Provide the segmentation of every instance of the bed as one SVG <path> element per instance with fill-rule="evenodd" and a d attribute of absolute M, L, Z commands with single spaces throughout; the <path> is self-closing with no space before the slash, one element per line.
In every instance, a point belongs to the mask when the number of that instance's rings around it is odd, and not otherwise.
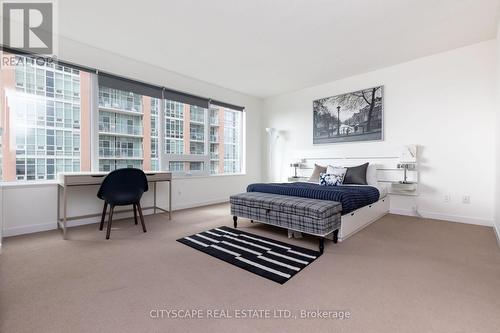
<path fill-rule="evenodd" d="M 315 183 L 305 182 L 296 182 L 294 183 L 258 183 L 252 184 L 247 187 L 247 192 L 257 192 L 288 196 L 339 202 L 342 206 L 341 211 L 341 227 L 337 237 L 339 241 L 343 241 L 389 212 L 389 202 L 385 188 L 371 185 L 351 185 L 329 186 L 321 186 Z"/>
<path fill-rule="evenodd" d="M 330 186 L 321 186 L 315 183 L 307 182 L 296 182 L 294 183 L 258 183 L 252 184 L 247 187 L 247 192 L 258 192 L 300 197 L 314 199 L 335 201 L 342 203 L 342 210 L 341 214 L 344 215 L 354 211 L 360 208 L 377 202 L 381 196 L 381 192 L 377 187 L 373 186 L 348 185 Z"/>

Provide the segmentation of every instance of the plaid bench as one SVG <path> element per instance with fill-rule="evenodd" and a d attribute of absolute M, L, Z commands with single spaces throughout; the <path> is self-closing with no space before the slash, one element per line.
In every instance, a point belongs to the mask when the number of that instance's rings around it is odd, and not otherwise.
<path fill-rule="evenodd" d="M 319 249 L 323 253 L 324 243 L 324 237 L 332 233 L 336 243 L 341 221 L 341 210 L 342 206 L 339 202 L 273 194 L 257 192 L 248 192 L 230 196 L 231 214 L 233 215 L 234 227 L 237 228 L 237 217 L 246 218 L 292 230 L 318 236 L 320 240 Z"/>

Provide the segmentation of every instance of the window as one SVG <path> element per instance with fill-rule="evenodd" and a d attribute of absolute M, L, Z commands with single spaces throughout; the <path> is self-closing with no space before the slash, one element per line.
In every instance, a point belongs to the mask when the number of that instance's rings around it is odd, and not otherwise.
<path fill-rule="evenodd" d="M 182 103 L 166 100 L 165 103 L 165 154 L 184 154 L 184 108 L 186 106 Z"/>
<path fill-rule="evenodd" d="M 125 167 L 133 167 L 156 171 L 161 170 L 198 175 L 221 174 L 233 174 L 242 172 L 242 140 L 244 115 L 241 108 L 123 78 L 100 72 L 96 73 L 68 65 L 17 55 L 4 54 L 14 60 L 15 65 L 2 69 L 0 84 L 4 99 L 0 113 L 0 180 L 8 181 L 43 180 L 55 180 L 58 172 L 107 171 Z M 97 147 L 97 151 L 90 151 L 90 147 Z M 9 141 L 9 150 L 4 146 Z"/>
<path fill-rule="evenodd" d="M 142 168 L 143 166 L 143 96 L 137 94 L 99 85 L 99 164 L 99 171 L 109 171 L 128 166 Z"/>
<path fill-rule="evenodd" d="M 164 138 L 165 142 L 165 147 L 164 151 L 167 162 L 168 170 L 179 173 L 203 174 L 207 173 L 205 167 L 208 163 L 207 142 L 207 135 L 208 108 L 200 105 L 194 105 L 172 100 L 165 100 Z M 208 107 L 208 101 L 206 103 Z"/>
<path fill-rule="evenodd" d="M 15 139 L 14 149 L 7 151 L 3 150 L 1 173 L 4 181 L 25 180 L 52 180 L 56 178 L 57 172 L 70 172 L 86 170 L 90 171 L 90 164 L 84 162 L 82 168 L 82 159 L 88 161 L 88 152 L 81 152 L 81 140 L 90 140 L 90 128 L 80 128 L 82 118 L 91 117 L 88 109 L 82 110 L 82 100 L 88 101 L 90 96 L 81 96 L 81 81 L 89 82 L 90 73 L 85 72 L 47 62 L 40 62 L 28 57 L 3 54 L 14 59 L 15 65 L 3 68 L 2 75 L 6 75 L 6 79 L 1 81 L 1 87 L 6 97 L 5 102 L 6 108 L 2 111 L 11 121 L 14 126 L 7 126 L 0 121 L 0 127 L 4 128 L 2 137 L 9 135 Z M 12 76 L 12 80 L 7 79 Z"/>
<path fill-rule="evenodd" d="M 159 170 L 158 139 L 158 120 L 160 104 L 160 99 L 140 94 L 130 91 L 126 91 L 99 85 L 99 170 L 104 171 L 109 171 L 125 167 L 132 167 L 151 170 Z M 145 155 L 145 142 L 150 142 L 148 150 L 149 154 Z M 145 119 L 150 119 L 148 126 L 144 123 Z M 145 128 L 149 129 L 146 133 Z"/>
<path fill-rule="evenodd" d="M 165 150 L 166 158 L 169 162 L 168 167 L 170 171 L 197 174 L 231 174 L 242 173 L 242 140 L 243 112 L 215 104 L 209 104 L 208 108 L 183 103 L 170 100 L 165 100 Z"/>
<path fill-rule="evenodd" d="M 241 149 L 242 145 L 242 118 L 243 114 L 241 111 L 235 110 L 225 107 L 212 104 L 210 108 L 210 174 L 234 174 L 242 172 L 242 153 Z"/>
<path fill-rule="evenodd" d="M 151 98 L 151 171 L 160 171 L 159 156 L 159 117 L 161 104 L 161 100 L 156 98 Z"/>

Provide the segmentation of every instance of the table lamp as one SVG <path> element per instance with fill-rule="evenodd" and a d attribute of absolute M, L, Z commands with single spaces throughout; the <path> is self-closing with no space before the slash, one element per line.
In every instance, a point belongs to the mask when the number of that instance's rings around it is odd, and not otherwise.
<path fill-rule="evenodd" d="M 299 178 L 297 174 L 297 169 L 301 167 L 301 163 L 297 162 L 295 162 L 290 164 L 290 167 L 293 167 L 295 171 L 294 170 L 294 174 L 293 178 Z"/>

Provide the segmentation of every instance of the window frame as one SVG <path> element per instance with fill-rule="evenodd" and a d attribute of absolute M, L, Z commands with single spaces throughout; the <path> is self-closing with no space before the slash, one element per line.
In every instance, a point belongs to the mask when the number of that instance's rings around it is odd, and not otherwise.
<path fill-rule="evenodd" d="M 2 125 L 9 127 L 8 131 L 14 140 L 11 161 L 14 172 L 13 179 L 7 182 L 26 183 L 48 183 L 57 181 L 57 165 L 62 163 L 63 169 L 58 172 L 73 172 L 77 169 L 81 171 L 81 119 L 84 115 L 82 113 L 80 96 L 74 100 L 72 95 L 57 97 L 50 93 L 52 87 L 48 85 L 48 78 L 63 70 L 69 76 L 71 89 L 74 82 L 78 82 L 78 89 L 80 89 L 80 72 L 64 66 L 57 68 L 47 63 L 40 64 L 32 58 L 24 55 L 12 53 L 7 53 L 3 56 L 10 56 L 16 59 L 15 64 L 11 64 L 14 78 L 14 86 L 2 87 L 4 89 L 11 88 L 6 95 L 9 99 L 9 104 L 5 103 L 1 106 L 10 108 L 10 122 Z M 29 91 L 25 83 L 28 74 L 32 76 L 31 81 L 33 87 Z M 56 122 L 56 104 L 61 114 L 61 121 Z M 0 153 L 0 168 L 3 168 L 3 162 L 2 153 Z M 3 170 L 0 170 L 0 182 L 5 182 L 3 178 Z M 22 174 L 18 172 L 20 165 L 24 165 Z M 59 133 L 59 137 L 59 147 L 56 141 L 56 137 Z M 31 68 L 30 73 L 26 72 L 27 67 Z M 3 129 L 0 136 L 4 135 Z M 39 87 L 43 83 L 45 87 Z M 21 137 L 22 141 L 17 142 Z M 18 80 L 22 81 L 18 85 Z"/>
<path fill-rule="evenodd" d="M 172 175 L 179 176 L 210 176 L 210 160 L 208 151 L 209 147 L 208 140 L 209 128 L 208 124 L 209 120 L 209 109 L 202 108 L 204 109 L 204 120 L 203 124 L 204 128 L 204 154 L 193 154 L 184 152 L 183 154 L 176 154 L 166 153 L 166 149 L 162 149 L 160 153 L 160 160 L 161 170 L 172 172 Z M 203 162 L 203 170 L 198 170 L 180 171 L 170 170 L 170 162 L 181 162 L 185 163 L 194 162 Z M 164 116 L 161 122 L 161 127 L 164 131 L 166 128 L 166 123 L 167 119 L 172 117 L 167 117 L 166 112 L 167 103 L 171 102 L 180 103 L 184 106 L 189 106 L 189 111 L 192 105 L 164 98 L 163 101 L 164 106 L 162 109 Z M 192 135 L 183 131 L 182 143 L 185 144 L 186 135 Z M 166 142 L 167 138 L 166 133 L 162 133 L 161 141 Z M 183 119 L 183 128 L 186 125 Z M 191 122 L 188 126 L 191 127 Z M 183 118 L 185 115 L 183 112 Z M 178 119 L 177 117 L 172 119 Z"/>
<path fill-rule="evenodd" d="M 246 128 L 246 112 L 230 108 L 225 105 L 213 104 L 209 102 L 208 108 L 205 109 L 204 126 L 204 154 L 193 154 L 189 153 L 177 154 L 166 153 L 164 149 L 161 150 L 160 158 L 161 170 L 170 171 L 175 176 L 180 177 L 203 176 L 207 177 L 218 176 L 226 176 L 246 174 L 246 166 L 245 162 L 246 150 L 245 134 Z M 211 132 L 210 111 L 212 106 L 215 106 L 219 112 L 226 112 L 226 109 L 236 112 L 241 112 L 238 130 L 237 145 L 239 149 L 239 156 L 238 160 L 239 166 L 239 171 L 232 173 L 225 172 L 211 173 Z M 170 162 L 203 162 L 204 168 L 200 171 L 195 170 L 181 171 L 170 170 Z M 219 150 L 219 159 L 224 160 L 224 156 L 220 154 L 220 145 L 225 145 L 225 140 L 218 140 Z M 167 116 L 165 113 L 162 123 L 161 129 L 165 131 Z M 163 98 L 165 106 L 162 110 L 166 112 L 166 106 L 168 102 L 181 103 Z M 219 133 L 225 123 L 217 123 Z M 187 135 L 184 131 L 182 141 L 184 144 Z M 163 132 L 162 142 L 166 142 L 167 138 Z M 182 105 L 191 105 L 186 103 L 182 103 Z"/>
<path fill-rule="evenodd" d="M 89 155 L 90 161 L 90 170 L 94 172 L 99 171 L 100 157 L 100 111 L 99 74 L 97 70 L 68 63 L 60 62 L 50 65 L 53 71 L 44 73 L 29 60 L 30 55 L 18 54 L 5 51 L 15 56 L 25 57 L 23 75 L 18 85 L 17 79 L 18 73 L 14 68 L 15 81 L 13 89 L 21 88 L 36 100 L 41 92 L 53 101 L 50 115 L 47 107 L 45 118 L 39 121 L 53 122 L 54 129 L 52 135 L 46 130 L 44 134 L 45 150 L 51 144 L 53 148 L 53 156 L 54 162 L 58 155 L 57 128 L 63 128 L 62 149 L 71 148 L 72 156 L 60 155 L 66 158 L 71 158 L 72 163 L 78 162 L 81 169 L 82 139 L 81 130 L 82 119 L 76 119 L 74 115 L 78 112 L 82 117 L 82 97 L 80 91 L 81 83 L 79 79 L 72 76 L 75 70 L 87 72 L 90 76 L 89 91 L 90 135 L 86 146 L 90 149 Z M 165 149 L 166 139 L 165 133 L 167 116 L 165 105 L 170 100 L 167 96 L 162 94 L 162 98 L 150 96 L 158 99 L 158 112 L 155 118 L 156 135 L 153 135 L 153 128 L 151 123 L 151 169 L 156 169 L 160 171 L 169 171 L 170 162 L 180 162 L 184 163 L 197 162 L 203 163 L 202 170 L 186 170 L 182 172 L 171 171 L 175 177 L 184 177 L 197 176 L 201 177 L 220 176 L 230 176 L 246 174 L 246 114 L 243 108 L 238 107 L 232 108 L 231 105 L 218 102 L 214 103 L 208 98 L 208 107 L 204 107 L 203 136 L 204 154 L 193 154 L 185 142 L 186 138 L 191 142 L 191 131 L 183 133 L 182 141 L 185 148 L 189 149 L 182 154 L 167 154 Z M 239 134 L 237 146 L 239 167 L 238 172 L 230 173 L 223 171 L 212 173 L 211 148 L 211 122 L 210 112 L 212 105 L 216 106 L 220 113 L 228 109 L 241 113 L 238 130 Z M 44 163 L 38 165 L 39 160 L 35 159 L 35 180 L 12 180 L 17 183 L 41 183 L 45 184 L 57 181 L 56 164 Z M 183 98 L 194 102 L 183 102 L 182 105 L 196 106 L 196 99 L 204 99 L 197 96 L 162 88 L 170 94 L 184 94 Z M 123 78 L 137 85 L 143 84 L 146 89 L 157 89 L 158 87 L 134 80 Z M 219 160 L 225 159 L 220 152 L 225 140 L 219 137 L 218 144 Z M 45 169 L 45 179 L 38 179 L 39 169 Z M 19 157 L 15 154 L 15 160 L 24 159 L 26 171 L 28 167 L 27 157 Z M 47 179 L 50 167 L 54 169 L 54 179 Z M 145 150 L 143 144 L 140 148 L 143 162 L 145 158 Z M 36 143 L 44 133 L 36 131 Z M 218 130 L 219 135 L 225 123 L 218 123 Z M 139 125 L 134 120 L 132 131 L 136 131 Z M 36 106 L 34 112 L 35 122 L 39 120 Z M 127 126 L 110 121 L 107 125 L 123 126 Z M 0 182 L 5 182 L 2 178 L 2 165 L 0 162 Z M 130 101 L 126 106 L 136 107 L 134 101 Z M 72 146 L 67 146 L 67 140 L 71 140 Z M 142 121 L 140 129 L 144 132 L 144 125 Z M 72 132 L 71 138 L 63 136 Z M 79 144 L 79 149 L 74 148 L 75 143 Z M 0 161 L 3 162 L 3 157 L 0 151 Z M 194 123 L 190 123 L 186 128 L 190 128 Z M 155 146 L 157 154 L 153 156 Z M 142 109 L 137 113 L 143 115 Z M 3 135 L 2 130 L 0 127 L 0 135 Z M 114 79 L 121 80 L 116 75 Z M 69 104 L 74 106 L 68 109 Z M 24 142 L 25 149 L 28 143 Z M 115 159 L 109 155 L 110 160 Z M 148 94 L 137 94 L 143 96 Z M 142 137 L 147 134 L 143 132 Z"/>

